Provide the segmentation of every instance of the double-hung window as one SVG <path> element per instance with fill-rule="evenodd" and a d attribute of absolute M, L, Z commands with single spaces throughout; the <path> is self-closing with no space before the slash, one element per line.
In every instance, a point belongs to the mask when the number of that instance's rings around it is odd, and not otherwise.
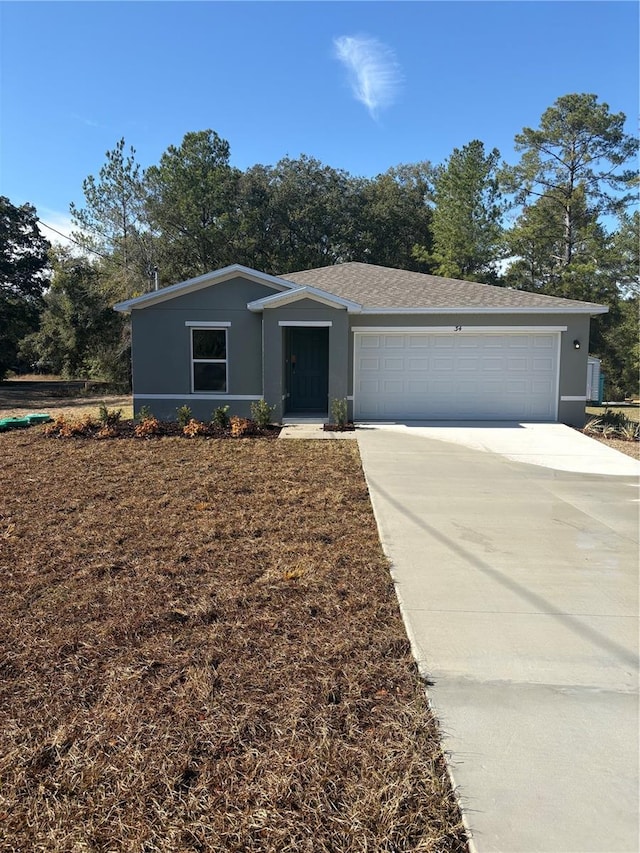
<path fill-rule="evenodd" d="M 223 326 L 217 327 L 191 327 L 192 363 L 192 393 L 227 393 L 228 387 L 227 328 Z"/>

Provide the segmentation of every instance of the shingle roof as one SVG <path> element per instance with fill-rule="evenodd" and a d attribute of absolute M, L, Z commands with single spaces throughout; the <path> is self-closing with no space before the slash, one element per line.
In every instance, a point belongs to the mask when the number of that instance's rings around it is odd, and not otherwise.
<path fill-rule="evenodd" d="M 375 310 L 406 309 L 410 310 L 451 309 L 494 309 L 503 311 L 532 309 L 538 311 L 547 309 L 556 313 L 564 309 L 589 313 L 603 313 L 607 306 L 515 290 L 501 287 L 354 262 L 283 274 L 279 277 L 300 285 L 310 285 L 340 297 L 358 302 L 368 311 Z"/>

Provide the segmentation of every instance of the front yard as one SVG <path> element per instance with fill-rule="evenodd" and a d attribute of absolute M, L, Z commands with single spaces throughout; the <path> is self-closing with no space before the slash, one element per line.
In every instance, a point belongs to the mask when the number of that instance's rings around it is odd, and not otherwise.
<path fill-rule="evenodd" d="M 467 848 L 433 721 L 410 652 L 386 562 L 382 554 L 355 443 L 171 438 L 109 441 L 44 439 L 41 426 L 0 436 L 0 552 L 3 629 L 0 633 L 0 846 L 3 851 L 116 851 L 208 851 L 435 851 L 461 853 Z"/>

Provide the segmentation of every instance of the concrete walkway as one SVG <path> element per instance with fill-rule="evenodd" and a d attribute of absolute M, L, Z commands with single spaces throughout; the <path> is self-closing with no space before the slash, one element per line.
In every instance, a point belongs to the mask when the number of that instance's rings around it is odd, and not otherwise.
<path fill-rule="evenodd" d="M 427 693 L 441 726 L 452 773 L 477 852 L 608 853 L 639 850 L 638 791 L 638 463 L 562 425 L 437 425 L 362 426 L 356 433 L 383 545 L 390 559 L 405 622 L 421 672 L 433 682 Z"/>
<path fill-rule="evenodd" d="M 284 424 L 279 435 L 279 439 L 297 439 L 312 440 L 337 439 L 356 440 L 356 435 L 355 431 L 325 431 L 322 423 L 310 423 L 301 422 L 295 423 Z"/>

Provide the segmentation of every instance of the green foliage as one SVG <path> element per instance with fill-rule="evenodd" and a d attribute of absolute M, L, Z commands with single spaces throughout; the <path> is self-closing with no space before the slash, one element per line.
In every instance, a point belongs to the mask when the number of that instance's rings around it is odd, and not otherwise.
<path fill-rule="evenodd" d="M 238 261 L 235 237 L 237 238 L 234 215 L 240 172 L 229 165 L 229 143 L 212 130 L 186 133 L 180 147 L 170 146 L 161 157 L 159 165 L 150 167 L 145 174 L 147 197 L 147 212 L 154 227 L 161 236 L 161 254 L 160 263 L 163 276 L 173 281 L 189 278 Z"/>
<path fill-rule="evenodd" d="M 622 412 L 613 411 L 606 409 L 604 413 L 595 417 L 590 418 L 585 426 L 584 431 L 588 433 L 601 434 L 607 437 L 612 438 L 616 437 L 625 440 L 638 440 L 640 436 L 640 424 L 636 421 L 629 418 Z"/>
<path fill-rule="evenodd" d="M 349 239 L 352 246 L 350 259 L 379 265 L 430 273 L 433 265 L 429 257 L 432 246 L 432 210 L 426 203 L 428 198 L 432 197 L 434 169 L 427 161 L 420 163 L 395 167 L 371 180 L 351 179 L 353 186 L 353 201 L 349 213 L 353 236 Z M 413 252 L 416 245 L 423 247 L 423 254 Z"/>
<path fill-rule="evenodd" d="M 103 256 L 105 261 L 102 280 L 111 302 L 127 299 L 150 289 L 155 257 L 154 241 L 148 224 L 142 174 L 132 146 L 125 155 L 125 140 L 121 137 L 114 149 L 106 152 L 106 162 L 101 168 L 97 179 L 91 175 L 82 182 L 86 206 L 79 208 L 73 202 L 70 206 L 72 219 L 78 230 L 74 232 L 74 239 L 86 248 Z"/>
<path fill-rule="evenodd" d="M 180 427 L 183 428 L 187 425 L 192 418 L 192 411 L 190 407 L 186 405 L 182 405 L 176 409 L 177 417 L 177 421 Z"/>
<path fill-rule="evenodd" d="M 223 405 L 225 406 L 220 406 L 215 409 L 212 416 L 211 422 L 216 428 L 223 429 L 228 428 L 230 420 L 228 413 L 230 409 L 229 405 Z"/>
<path fill-rule="evenodd" d="M 252 402 L 250 407 L 252 420 L 261 428 L 267 428 L 271 423 L 273 414 L 275 410 L 275 406 L 269 406 L 264 399 L 258 401 Z"/>
<path fill-rule="evenodd" d="M 613 249 L 615 259 L 618 265 L 617 272 L 617 281 L 624 295 L 640 297 L 640 211 L 636 210 L 631 215 L 624 213 L 620 216 L 619 225 L 613 236 Z"/>
<path fill-rule="evenodd" d="M 152 419 L 154 419 L 154 416 L 149 406 L 143 405 L 139 410 L 136 416 L 136 420 L 142 421 Z"/>
<path fill-rule="evenodd" d="M 109 410 L 105 404 L 100 404 L 98 419 L 103 426 L 114 427 L 118 425 L 122 416 L 122 409 L 113 409 Z"/>
<path fill-rule="evenodd" d="M 68 250 L 56 249 L 51 252 L 53 271 L 50 289 L 45 296 L 38 330 L 27 337 L 21 343 L 20 350 L 24 357 L 42 368 L 69 378 L 98 378 L 124 385 L 128 385 L 129 357 L 126 335 L 128 331 L 128 323 L 111 309 L 111 301 L 103 289 L 101 268 L 84 258 L 74 256 Z"/>
<path fill-rule="evenodd" d="M 474 140 L 460 149 L 455 149 L 446 163 L 436 169 L 434 179 L 433 250 L 429 251 L 426 247 L 416 247 L 414 253 L 416 257 L 433 263 L 433 273 L 446 277 L 488 282 L 497 280 L 496 262 L 499 258 L 502 232 L 500 221 L 504 208 L 501 199 L 497 176 L 497 168 L 500 155 L 496 148 L 485 155 L 483 142 Z"/>
<path fill-rule="evenodd" d="M 572 94 L 560 98 L 543 114 L 538 129 L 526 128 L 516 136 L 516 149 L 523 153 L 516 167 L 503 169 L 504 185 L 525 207 L 507 237 L 509 252 L 515 259 L 506 275 L 507 284 L 516 288 L 541 291 L 546 294 L 609 305 L 609 312 L 592 320 L 590 351 L 601 359 L 607 380 L 605 394 L 611 399 L 638 394 L 638 305 L 631 298 L 638 288 L 638 215 L 625 214 L 625 207 L 634 195 L 632 189 L 638 180 L 637 168 L 626 167 L 638 152 L 638 140 L 624 133 L 624 113 L 614 114 L 592 94 Z M 619 213 L 619 229 L 613 234 L 608 234 L 600 221 L 601 213 Z"/>
<path fill-rule="evenodd" d="M 49 244 L 40 234 L 37 225 L 37 214 L 35 208 L 28 204 L 16 207 L 5 196 L 0 196 L 0 380 L 4 377 L 8 369 L 20 367 L 19 341 L 37 328 L 42 294 L 47 283 L 49 264 L 47 254 Z"/>
<path fill-rule="evenodd" d="M 348 411 L 347 400 L 343 398 L 344 399 L 334 399 L 331 404 L 331 411 L 332 423 L 341 426 L 346 425 L 348 418 Z"/>
<path fill-rule="evenodd" d="M 516 150 L 522 152 L 521 161 L 514 167 L 504 169 L 502 175 L 505 186 L 519 202 L 527 202 L 530 197 L 548 199 L 558 208 L 562 226 L 558 238 L 561 244 L 561 259 L 565 265 L 571 263 L 580 228 L 579 219 L 585 209 L 597 216 L 604 212 L 621 212 L 633 196 L 631 188 L 638 171 L 624 168 L 626 163 L 637 155 L 638 140 L 624 133 L 624 113 L 611 114 L 606 103 L 599 103 L 596 94 L 571 94 L 559 98 L 542 114 L 539 129 L 526 127 L 515 138 Z"/>

